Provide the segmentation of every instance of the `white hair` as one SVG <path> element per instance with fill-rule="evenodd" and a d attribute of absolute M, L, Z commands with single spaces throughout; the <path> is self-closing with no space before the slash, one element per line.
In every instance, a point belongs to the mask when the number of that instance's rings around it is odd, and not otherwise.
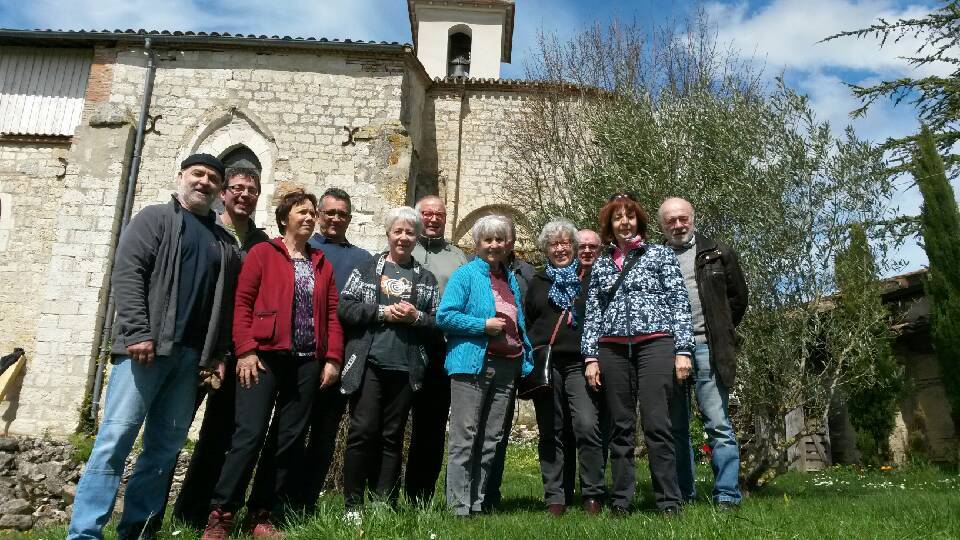
<path fill-rule="evenodd" d="M 422 221 L 419 213 L 409 206 L 404 206 L 391 209 L 387 213 L 384 220 L 385 229 L 388 233 L 396 221 L 400 220 L 408 223 L 413 226 L 417 235 L 421 234 L 423 226 Z"/>
<path fill-rule="evenodd" d="M 544 252 L 548 250 L 550 242 L 556 239 L 561 239 L 565 236 L 569 237 L 574 253 L 578 247 L 577 228 L 570 220 L 564 219 L 558 219 L 549 222 L 544 226 L 538 237 L 537 244 L 540 250 Z"/>
<path fill-rule="evenodd" d="M 435 200 L 445 207 L 445 203 L 444 203 L 443 199 L 436 195 L 427 195 L 421 198 L 415 203 L 414 209 L 418 212 L 420 212 L 422 208 L 422 203 Z"/>
<path fill-rule="evenodd" d="M 501 237 L 505 240 L 509 238 L 510 228 L 510 223 L 504 216 L 498 215 L 488 215 L 480 218 L 476 221 L 471 229 L 471 235 L 474 241 L 475 245 L 478 245 L 482 239 L 492 237 Z"/>

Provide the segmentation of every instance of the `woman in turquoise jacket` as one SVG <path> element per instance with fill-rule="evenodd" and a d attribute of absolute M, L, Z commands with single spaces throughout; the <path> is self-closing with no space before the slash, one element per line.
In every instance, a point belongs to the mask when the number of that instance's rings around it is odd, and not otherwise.
<path fill-rule="evenodd" d="M 451 377 L 451 404 L 446 487 L 447 505 L 456 516 L 468 516 L 486 510 L 485 499 L 498 446 L 508 426 L 515 396 L 515 385 L 519 376 L 528 374 L 532 369 L 531 345 L 526 335 L 520 291 L 514 275 L 503 266 L 508 253 L 506 244 L 510 231 L 509 222 L 501 216 L 485 216 L 476 222 L 471 231 L 476 247 L 477 257 L 454 272 L 448 282 L 437 313 L 437 325 L 445 332 L 447 339 L 446 371 Z"/>

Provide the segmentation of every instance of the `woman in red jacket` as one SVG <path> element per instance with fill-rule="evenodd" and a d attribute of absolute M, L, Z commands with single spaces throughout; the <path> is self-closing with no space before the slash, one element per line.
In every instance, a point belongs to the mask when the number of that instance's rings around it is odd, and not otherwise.
<path fill-rule="evenodd" d="M 277 224 L 283 236 L 254 246 L 245 258 L 238 281 L 233 326 L 233 339 L 237 359 L 236 429 L 212 501 L 212 510 L 203 536 L 204 540 L 227 538 L 264 442 L 273 408 L 277 435 L 275 451 L 263 456 L 276 469 L 272 487 L 256 486 L 248 504 L 251 534 L 255 537 L 279 536 L 271 521 L 271 507 L 287 502 L 296 466 L 297 442 L 307 423 L 315 389 L 329 386 L 338 380 L 343 357 L 343 333 L 337 317 L 338 295 L 331 265 L 320 250 L 310 248 L 307 243 L 314 230 L 317 202 L 314 195 L 298 190 L 284 195 L 276 210 Z"/>

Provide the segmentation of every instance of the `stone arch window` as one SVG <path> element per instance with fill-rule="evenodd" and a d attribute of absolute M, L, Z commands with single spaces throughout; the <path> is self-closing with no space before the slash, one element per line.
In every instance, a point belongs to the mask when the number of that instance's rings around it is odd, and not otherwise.
<path fill-rule="evenodd" d="M 467 25 L 458 25 L 451 28 L 449 32 L 448 45 L 448 76 L 457 76 L 468 77 L 470 72 L 470 67 L 472 47 L 472 31 Z"/>
<path fill-rule="evenodd" d="M 228 151 L 220 158 L 224 164 L 226 169 L 230 169 L 240 165 L 245 165 L 244 161 L 252 164 L 254 169 L 259 173 L 262 171 L 262 166 L 258 157 L 251 149 L 243 145 L 240 145 Z"/>
<path fill-rule="evenodd" d="M 196 131 L 185 136 L 181 146 L 180 160 L 193 153 L 202 152 L 218 156 L 227 166 L 239 159 L 245 159 L 257 165 L 261 179 L 261 193 L 254 219 L 258 226 L 268 228 L 268 234 L 274 234 L 276 229 L 269 218 L 273 212 L 272 201 L 275 190 L 275 181 L 274 177 L 279 154 L 274 136 L 265 123 L 248 110 L 238 107 L 209 109 L 203 116 Z"/>
<path fill-rule="evenodd" d="M 489 215 L 503 215 L 513 220 L 517 231 L 517 237 L 518 251 L 530 251 L 536 249 L 530 236 L 535 234 L 529 221 L 523 213 L 509 205 L 494 204 L 480 207 L 470 212 L 457 223 L 454 229 L 452 239 L 454 243 L 472 252 L 474 247 L 470 232 L 473 226 L 481 217 Z"/>

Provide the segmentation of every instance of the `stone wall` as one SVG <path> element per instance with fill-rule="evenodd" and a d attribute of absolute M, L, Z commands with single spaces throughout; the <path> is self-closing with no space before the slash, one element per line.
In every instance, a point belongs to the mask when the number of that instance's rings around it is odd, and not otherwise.
<path fill-rule="evenodd" d="M 469 229 L 478 217 L 491 213 L 504 213 L 512 215 L 518 222 L 520 240 L 526 240 L 523 217 L 510 204 L 510 194 L 505 182 L 508 158 L 505 148 L 509 135 L 509 123 L 523 114 L 527 94 L 521 90 L 472 90 L 468 85 L 458 89 L 452 86 L 440 86 L 429 91 L 424 111 L 424 120 L 428 135 L 427 151 L 421 172 L 421 190 L 428 191 L 430 182 L 435 182 L 436 190 L 446 201 L 448 208 L 448 233 L 456 242 L 469 244 L 467 237 Z"/>
<path fill-rule="evenodd" d="M 19 392 L 11 396 L 2 416 L 5 430 L 17 433 L 65 435 L 77 426 L 79 409 L 89 383 L 92 363 L 105 309 L 105 285 L 112 258 L 112 237 L 119 223 L 121 188 L 125 176 L 124 157 L 132 141 L 131 117 L 126 111 L 103 103 L 89 102 L 70 147 L 6 150 L 11 156 L 11 166 L 21 173 L 2 177 L 0 190 L 10 189 L 14 194 L 12 213 L 15 224 L 2 263 L 4 283 L 15 284 L 0 291 L 0 305 L 5 306 L 1 322 L 0 350 L 7 351 L 15 345 L 24 347 L 28 359 Z"/>
<path fill-rule="evenodd" d="M 32 360 L 37 352 L 36 335 L 41 316 L 44 290 L 55 236 L 56 204 L 62 199 L 65 189 L 62 178 L 63 166 L 59 160 L 69 153 L 69 144 L 53 142 L 30 142 L 0 141 L 0 285 L 0 355 L 8 354 L 16 347 L 22 347 L 26 352 L 26 357 Z M 7 427 L 16 414 L 18 396 L 14 395 L 11 400 L 0 405 L 2 426 Z M 31 364 L 29 372 L 36 372 Z"/>
<path fill-rule="evenodd" d="M 271 197 L 276 190 L 299 185 L 317 194 L 332 186 L 345 188 L 353 196 L 354 214 L 350 240 L 368 249 L 380 248 L 383 235 L 378 217 L 390 206 L 405 202 L 411 150 L 408 132 L 420 115 L 402 113 L 405 95 L 424 91 L 404 82 L 407 65 L 404 59 L 338 54 L 313 54 L 305 52 L 161 50 L 150 114 L 157 122 L 146 136 L 135 208 L 169 200 L 179 160 L 195 150 L 222 154 L 242 144 L 256 152 L 263 165 L 264 192 L 257 215 L 258 224 L 276 233 Z M 119 51 L 110 102 L 136 108 L 143 86 L 146 56 L 140 49 Z"/>
<path fill-rule="evenodd" d="M 410 56 L 242 50 L 160 50 L 133 213 L 150 204 L 169 201 L 180 159 L 198 150 L 223 155 L 243 144 L 255 152 L 263 165 L 263 191 L 256 222 L 276 235 L 273 195 L 291 187 L 301 187 L 318 194 L 332 186 L 345 188 L 353 196 L 354 216 L 350 239 L 371 251 L 384 246 L 381 217 L 388 208 L 408 203 L 413 195 L 410 179 L 417 166 L 423 138 L 422 111 L 428 79 Z M 0 142 L 0 251 L 0 280 L 19 285 L 0 289 L 0 353 L 22 345 L 29 359 L 21 390 L 2 411 L 6 428 L 15 433 L 64 435 L 75 429 L 82 400 L 90 388 L 96 356 L 96 342 L 103 325 L 114 234 L 119 224 L 126 174 L 125 161 L 133 141 L 133 111 L 139 110 L 148 58 L 142 48 L 95 49 L 82 124 L 72 142 L 44 143 Z"/>

